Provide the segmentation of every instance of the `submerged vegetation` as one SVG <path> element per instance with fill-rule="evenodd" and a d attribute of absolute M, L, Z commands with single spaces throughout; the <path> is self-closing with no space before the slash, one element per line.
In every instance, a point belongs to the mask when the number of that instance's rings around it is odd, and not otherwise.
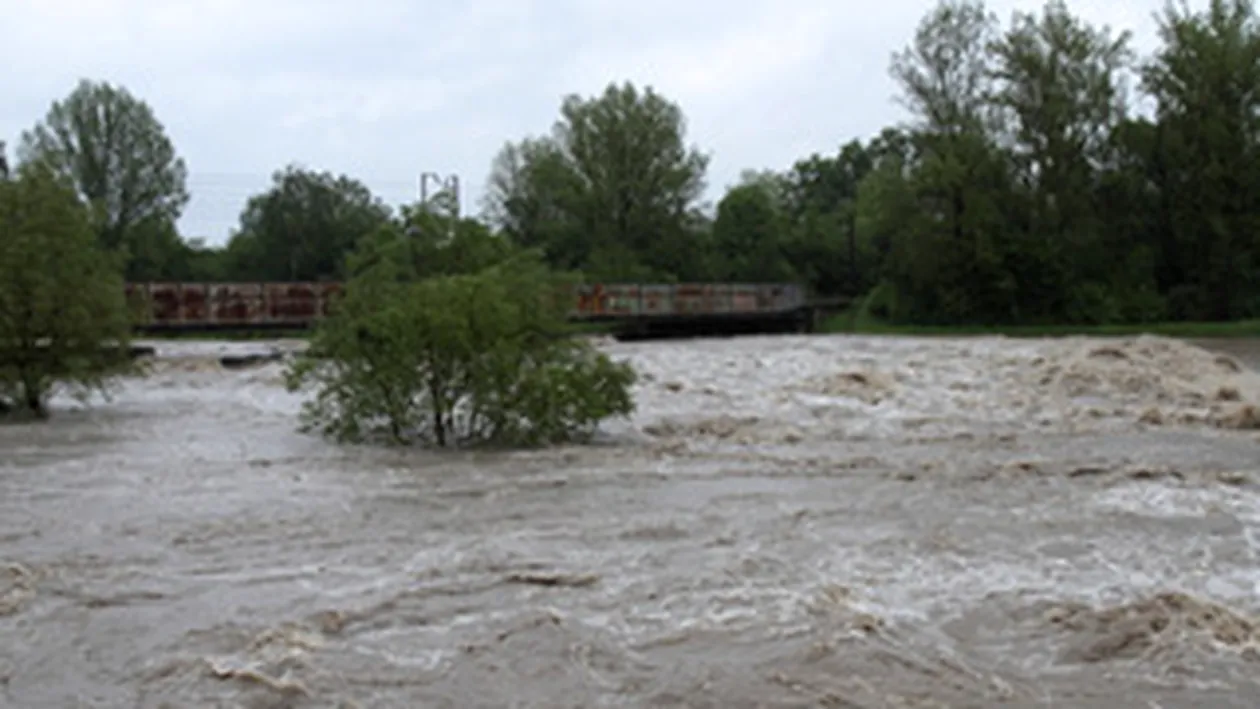
<path fill-rule="evenodd" d="M 23 164 L 15 174 L 0 180 L 0 411 L 8 415 L 46 417 L 48 397 L 61 387 L 79 396 L 108 391 L 109 384 L 126 369 L 131 325 L 121 277 L 115 261 L 99 247 L 92 230 L 92 215 L 70 186 L 43 162 Z"/>
<path fill-rule="evenodd" d="M 561 296 L 566 279 L 551 272 L 535 252 L 517 252 L 468 273 L 445 273 L 418 280 L 415 271 L 425 250 L 398 233 L 386 229 L 364 240 L 350 260 L 351 278 L 335 312 L 316 329 L 309 351 L 289 369 L 288 383 L 291 390 L 314 389 L 303 411 L 304 426 L 340 441 L 384 440 L 393 443 L 420 443 L 438 446 L 497 445 L 530 446 L 588 440 L 602 420 L 634 411 L 630 389 L 636 378 L 629 365 L 614 362 L 583 338 L 567 337 L 567 302 Z"/>

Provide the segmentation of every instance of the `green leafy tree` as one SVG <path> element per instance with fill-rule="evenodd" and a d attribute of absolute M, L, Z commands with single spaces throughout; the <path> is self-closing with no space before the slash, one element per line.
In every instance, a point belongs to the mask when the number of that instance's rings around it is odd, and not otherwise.
<path fill-rule="evenodd" d="M 793 184 L 787 175 L 771 170 L 743 170 L 740 175 L 737 187 L 751 186 L 763 190 L 770 198 L 775 209 L 786 215 L 793 203 Z"/>
<path fill-rule="evenodd" d="M 797 274 L 785 257 L 784 248 L 787 223 L 771 187 L 763 182 L 753 182 L 737 186 L 727 192 L 719 204 L 713 227 L 713 247 L 717 250 L 720 277 L 726 280 L 749 282 L 778 282 L 795 280 Z"/>
<path fill-rule="evenodd" d="M 206 245 L 205 240 L 200 238 L 181 239 L 181 248 L 163 264 L 163 279 L 177 281 L 206 282 L 216 282 L 237 280 L 228 270 L 228 261 L 226 251 L 223 247 L 213 247 Z"/>
<path fill-rule="evenodd" d="M 46 417 L 48 398 L 60 385 L 81 396 L 106 391 L 114 376 L 124 372 L 131 323 L 117 258 L 103 251 L 96 239 L 90 213 L 75 194 L 74 186 L 43 162 L 27 163 L 20 167 L 15 178 L 0 180 L 0 408 Z"/>
<path fill-rule="evenodd" d="M 903 103 L 910 109 L 915 121 L 910 133 L 914 156 L 907 177 L 914 204 L 909 221 L 893 210 L 905 208 L 903 191 L 884 189 L 866 191 L 868 198 L 894 194 L 896 203 L 859 206 L 878 232 L 894 234 L 884 266 L 886 288 L 896 292 L 897 318 L 939 324 L 970 322 L 1009 322 L 1017 317 L 1016 282 L 1007 265 L 1010 177 L 1006 159 L 995 142 L 1004 117 L 992 104 L 993 57 L 987 51 L 997 34 L 996 20 L 980 2 L 944 0 L 922 20 L 909 47 L 893 57 L 892 74 L 901 86 Z M 895 232 L 887 225 L 896 223 L 901 228 Z"/>
<path fill-rule="evenodd" d="M 1157 153 L 1156 172 L 1167 228 L 1160 245 L 1164 285 L 1169 288 L 1170 306 L 1181 317 L 1222 320 L 1260 314 L 1260 162 L 1260 24 L 1250 0 L 1211 0 L 1205 10 L 1195 13 L 1186 6 L 1166 5 L 1159 29 L 1162 45 L 1142 70 L 1143 85 L 1155 103 Z"/>
<path fill-rule="evenodd" d="M 1110 137 L 1112 148 L 1098 175 L 1097 204 L 1101 206 L 1098 217 L 1111 257 L 1113 287 L 1121 320 L 1128 322 L 1155 322 L 1179 315 L 1170 311 L 1166 294 L 1179 286 L 1179 264 L 1161 262 L 1162 244 L 1167 243 L 1172 226 L 1168 217 L 1169 203 L 1160 187 L 1163 169 L 1159 148 L 1159 127 L 1148 119 L 1126 119 L 1116 126 Z"/>
<path fill-rule="evenodd" d="M 835 156 L 813 155 L 796 163 L 788 173 L 789 211 L 795 218 L 795 229 L 785 251 L 789 258 L 817 293 L 825 295 L 858 295 L 872 287 L 878 274 L 878 265 L 865 256 L 859 248 L 856 226 L 856 200 L 860 181 L 873 169 L 875 156 L 870 147 L 857 140 L 844 144 Z"/>
<path fill-rule="evenodd" d="M 174 227 L 189 199 L 186 184 L 187 168 L 151 107 L 124 88 L 107 83 L 84 80 L 65 99 L 54 102 L 43 121 L 23 135 L 19 155 L 22 161 L 43 161 L 53 166 L 59 173 L 72 179 L 81 197 L 92 206 L 94 229 L 100 244 L 111 251 L 142 252 L 143 269 L 152 267 L 154 234 L 174 233 Z M 168 238 L 159 243 L 162 249 L 175 250 L 179 243 Z"/>
<path fill-rule="evenodd" d="M 411 246 L 410 257 L 413 264 L 415 277 L 422 278 L 443 275 L 474 273 L 506 261 L 518 252 L 518 246 L 504 235 L 494 233 L 485 223 L 478 220 L 453 216 L 448 212 L 425 205 L 403 207 L 399 220 L 388 228 L 400 238 L 405 237 Z"/>
<path fill-rule="evenodd" d="M 684 115 L 679 107 L 651 89 L 641 90 L 628 83 L 608 86 L 602 95 L 590 98 L 569 95 L 561 105 L 561 116 L 549 136 L 507 146 L 496 160 L 488 185 L 486 212 L 495 225 L 523 244 L 543 248 L 550 262 L 562 269 L 581 269 L 594 278 L 647 280 L 685 278 L 702 267 L 704 240 L 696 238 L 696 206 L 704 187 L 707 157 L 686 143 Z"/>
<path fill-rule="evenodd" d="M 228 268 L 241 279 L 283 281 L 336 281 L 344 276 L 343 263 L 359 239 L 387 223 L 391 211 L 362 183 L 351 178 L 291 166 L 274 174 L 272 187 L 264 193 L 251 198 L 241 214 L 239 231 L 232 237 L 227 248 Z"/>
<path fill-rule="evenodd" d="M 907 157 L 897 155 L 881 160 L 873 171 L 861 180 L 854 205 L 855 231 L 859 242 L 871 256 L 870 260 L 877 272 L 871 275 L 877 279 L 876 284 L 866 295 L 864 307 L 869 314 L 886 319 L 895 319 L 906 311 L 896 300 L 897 291 L 892 279 L 884 279 L 883 266 L 888 263 L 904 268 L 906 256 L 898 253 L 899 261 L 891 258 L 892 249 L 905 243 L 901 235 L 913 232 L 920 217 L 917 212 L 915 188 L 910 179 L 912 165 Z M 923 273 L 922 278 L 929 278 L 931 273 Z"/>
<path fill-rule="evenodd" d="M 1098 202 L 1098 167 L 1113 160 L 1113 134 L 1128 112 L 1123 75 L 1132 62 L 1128 32 L 1113 36 L 1109 28 L 1093 28 L 1070 13 L 1062 0 L 1050 0 L 1039 15 L 1017 12 L 1007 33 L 991 45 L 996 81 L 994 103 L 1011 117 L 1008 138 L 1016 177 L 1027 191 L 1028 223 L 1017 251 L 1008 262 L 1021 274 L 1023 306 L 1030 308 L 1035 300 L 1044 308 L 1073 321 L 1109 322 L 1121 318 L 1120 303 L 1137 281 L 1149 280 L 1153 273 L 1135 274 L 1135 279 L 1118 279 L 1116 265 L 1127 258 L 1134 245 L 1109 233 L 1102 213 L 1113 206 Z"/>
<path fill-rule="evenodd" d="M 388 227 L 365 238 L 350 261 L 350 281 L 334 315 L 320 325 L 310 345 L 315 356 L 299 359 L 289 371 L 289 388 L 315 390 L 303 411 L 304 427 L 340 441 L 384 440 L 395 444 L 536 446 L 588 439 L 604 419 L 633 412 L 630 390 L 636 375 L 627 365 L 616 363 L 584 340 L 565 336 L 571 282 L 549 272 L 536 252 L 523 252 L 476 272 L 417 279 L 417 250 L 426 247 Z"/>
<path fill-rule="evenodd" d="M 902 88 L 901 102 L 911 113 L 919 132 L 966 138 L 974 134 L 988 135 L 1000 116 L 991 105 L 993 62 L 989 50 L 998 32 L 997 18 L 979 0 L 941 0 L 920 22 L 910 45 L 893 56 L 890 73 Z"/>
<path fill-rule="evenodd" d="M 174 224 L 163 221 L 149 221 L 134 227 L 128 238 L 129 245 L 127 250 L 125 275 L 128 281 L 170 281 L 193 280 L 187 261 L 192 248 L 179 235 Z"/>
<path fill-rule="evenodd" d="M 581 236 L 580 203 L 582 185 L 557 145 L 549 138 L 528 138 L 517 144 L 507 143 L 494 159 L 483 202 L 483 212 L 485 220 L 520 246 L 542 249 L 552 263 L 572 262 L 583 255 L 570 242 Z"/>

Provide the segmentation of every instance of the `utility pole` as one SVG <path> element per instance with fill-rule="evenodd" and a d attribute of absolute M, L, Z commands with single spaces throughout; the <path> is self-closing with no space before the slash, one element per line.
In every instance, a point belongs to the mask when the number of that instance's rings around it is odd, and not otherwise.
<path fill-rule="evenodd" d="M 461 214 L 460 195 L 460 183 L 458 175 L 453 174 L 446 176 L 433 172 L 424 172 L 419 177 L 419 197 L 421 205 L 425 206 L 429 205 L 430 195 L 429 188 L 430 182 L 434 183 L 438 189 L 434 191 L 433 196 L 442 195 L 448 202 L 448 210 L 451 216 L 457 219 Z"/>
<path fill-rule="evenodd" d="M 433 172 L 425 172 L 419 176 L 419 195 L 421 207 L 427 209 L 429 205 L 430 197 L 429 186 L 431 181 L 439 188 L 434 191 L 433 196 L 437 197 L 442 201 L 437 205 L 439 210 L 447 214 L 450 218 L 447 224 L 447 238 L 453 238 L 455 226 L 460 217 L 461 210 L 460 197 L 460 185 L 458 175 L 453 174 L 446 176 Z"/>

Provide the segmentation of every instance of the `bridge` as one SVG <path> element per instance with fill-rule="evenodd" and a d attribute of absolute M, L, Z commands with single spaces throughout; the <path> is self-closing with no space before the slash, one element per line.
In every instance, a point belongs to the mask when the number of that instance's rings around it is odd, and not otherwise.
<path fill-rule="evenodd" d="M 841 304 L 809 300 L 802 285 L 787 283 L 751 284 L 721 283 L 642 284 L 623 283 L 580 285 L 574 291 L 570 322 L 605 326 L 621 339 L 747 333 L 805 332 L 813 329 L 820 312 Z M 305 330 L 327 316 L 344 287 L 339 283 L 128 283 L 128 297 L 140 310 L 139 332 L 152 334 L 223 331 L 248 332 Z"/>

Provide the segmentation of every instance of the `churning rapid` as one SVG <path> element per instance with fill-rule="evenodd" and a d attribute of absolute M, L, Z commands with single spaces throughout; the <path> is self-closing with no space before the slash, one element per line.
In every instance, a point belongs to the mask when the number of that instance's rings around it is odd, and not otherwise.
<path fill-rule="evenodd" d="M 149 378 L 127 382 L 111 402 L 60 412 L 50 424 L 0 427 L 0 704 L 7 707 L 549 707 L 1248 707 L 1260 705 L 1260 441 L 1260 343 L 1229 355 L 1166 339 L 1051 340 L 780 337 L 606 346 L 642 372 L 635 419 L 609 424 L 597 445 L 524 453 L 429 453 L 334 446 L 295 431 L 299 398 L 284 391 L 278 362 L 225 371 L 215 362 L 221 343 L 161 343 Z"/>

